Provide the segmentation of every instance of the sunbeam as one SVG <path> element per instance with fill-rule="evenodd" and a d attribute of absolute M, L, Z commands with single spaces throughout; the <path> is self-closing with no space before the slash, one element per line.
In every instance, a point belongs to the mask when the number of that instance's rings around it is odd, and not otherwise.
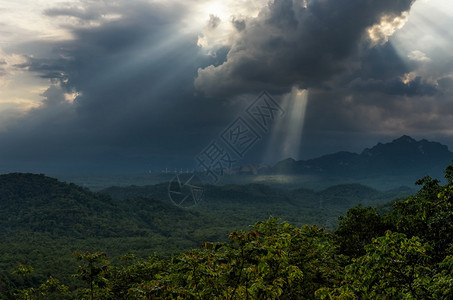
<path fill-rule="evenodd" d="M 268 161 L 272 158 L 286 158 L 290 157 L 294 158 L 298 158 L 301 145 L 302 136 L 308 97 L 308 90 L 300 89 L 297 87 L 293 87 L 290 93 L 285 95 L 282 100 L 282 105 L 286 112 L 286 116 L 278 120 L 274 127 L 269 141 L 265 159 Z"/>

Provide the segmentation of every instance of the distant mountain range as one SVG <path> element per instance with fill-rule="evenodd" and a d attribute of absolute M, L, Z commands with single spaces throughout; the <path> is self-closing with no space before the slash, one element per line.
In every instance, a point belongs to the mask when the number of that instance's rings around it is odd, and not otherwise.
<path fill-rule="evenodd" d="M 357 178 L 383 176 L 411 175 L 417 177 L 422 177 L 429 174 L 433 177 L 442 177 L 442 171 L 453 161 L 453 152 L 449 151 L 448 147 L 437 142 L 428 141 L 424 139 L 417 141 L 408 135 L 404 135 L 388 143 L 379 143 L 373 147 L 364 149 L 360 154 L 344 151 L 322 156 L 317 158 L 306 160 L 296 160 L 288 158 L 279 162 L 273 166 L 263 165 L 264 164 L 242 166 L 231 170 L 230 175 L 236 175 L 240 174 L 245 175 L 271 174 L 312 175 L 334 177 L 340 177 Z"/>
<path fill-rule="evenodd" d="M 404 135 L 388 143 L 379 143 L 358 153 L 343 151 L 306 160 L 285 159 L 272 166 L 265 163 L 240 165 L 224 171 L 224 175 L 218 180 L 217 185 L 260 183 L 283 189 L 294 189 L 302 187 L 317 190 L 321 190 L 333 185 L 343 184 L 358 183 L 372 187 L 379 190 L 387 190 L 394 189 L 404 186 L 412 188 L 417 180 L 427 175 L 443 180 L 445 168 L 452 163 L 453 154 L 446 145 L 424 139 L 418 141 L 407 135 Z M 75 183 L 95 191 L 101 190 L 111 186 L 144 185 L 163 183 L 167 183 L 174 178 L 175 172 L 162 172 L 158 173 L 98 175 L 82 175 L 78 176 L 54 175 L 61 180 Z M 211 182 L 200 172 L 200 178 L 204 178 L 206 183 Z"/>

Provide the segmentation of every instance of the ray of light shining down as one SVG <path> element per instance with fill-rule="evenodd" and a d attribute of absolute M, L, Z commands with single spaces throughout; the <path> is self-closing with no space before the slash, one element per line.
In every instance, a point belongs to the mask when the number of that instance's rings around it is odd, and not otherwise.
<path fill-rule="evenodd" d="M 133 50 L 129 50 L 127 59 L 122 61 L 115 65 L 113 65 L 100 74 L 97 78 L 92 78 L 93 81 L 97 80 L 97 82 L 105 84 L 117 78 L 122 78 L 123 73 L 131 73 L 140 68 L 140 66 L 154 64 L 159 64 L 164 56 L 168 56 L 171 51 L 177 51 L 181 44 L 181 40 L 191 38 L 183 34 L 174 34 L 166 33 L 161 35 L 166 38 L 159 38 L 159 43 L 153 43 L 154 38 L 149 40 L 145 40 L 141 43 L 135 46 Z M 169 69 L 165 75 L 160 77 L 159 83 L 162 85 L 170 80 L 171 74 L 178 74 L 180 68 L 182 68 L 192 63 L 190 57 L 186 56 L 187 60 L 180 59 L 180 62 L 185 63 L 185 65 L 178 64 L 176 69 L 174 64 L 171 69 Z M 157 86 L 157 82 L 154 82 L 153 86 Z"/>
<path fill-rule="evenodd" d="M 301 146 L 302 135 L 308 98 L 308 90 L 305 90 L 293 87 L 290 93 L 285 95 L 282 100 L 282 107 L 285 109 L 286 113 L 285 117 L 278 120 L 273 129 L 269 142 L 265 157 L 267 161 L 274 160 L 278 160 L 291 157 L 297 160 Z"/>

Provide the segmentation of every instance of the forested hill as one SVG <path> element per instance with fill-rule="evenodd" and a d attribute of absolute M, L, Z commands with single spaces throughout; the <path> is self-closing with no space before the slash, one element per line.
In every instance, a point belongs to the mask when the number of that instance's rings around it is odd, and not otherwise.
<path fill-rule="evenodd" d="M 158 253 L 166 257 L 191 248 L 198 248 L 205 241 L 226 241 L 229 232 L 235 229 L 246 229 L 250 224 L 276 216 L 298 225 L 311 224 L 327 225 L 333 228 L 339 215 L 344 214 L 348 208 L 359 203 L 374 204 L 390 201 L 393 197 L 410 194 L 406 189 L 382 192 L 360 185 L 339 185 L 320 191 L 301 189 L 286 191 L 259 184 L 215 186 L 205 186 L 205 196 L 198 206 L 187 209 L 177 207 L 168 200 L 167 184 L 148 186 L 113 187 L 100 192 L 94 192 L 71 183 L 65 183 L 43 175 L 16 173 L 0 175 L 0 291 L 7 285 L 20 285 L 24 283 L 11 273 L 19 263 L 32 265 L 36 270 L 31 281 L 38 282 L 49 274 L 69 279 L 69 274 L 76 266 L 70 255 L 73 251 L 104 251 L 113 257 L 132 252 L 143 257 Z"/>
<path fill-rule="evenodd" d="M 121 200 L 112 199 L 108 194 L 96 193 L 73 184 L 68 184 L 42 175 L 14 173 L 0 176 L 0 299 L 4 299 L 3 291 L 25 283 L 11 272 L 21 263 L 31 265 L 37 270 L 30 280 L 35 283 L 50 274 L 71 281 L 69 272 L 76 268 L 76 263 L 71 257 L 72 251 L 89 251 L 100 250 L 105 251 L 114 257 L 131 252 L 144 257 L 157 253 L 168 256 L 189 248 L 198 247 L 206 239 L 219 240 L 225 237 L 230 228 L 224 227 L 207 233 L 207 224 L 215 224 L 213 218 L 196 211 L 181 209 L 167 202 L 148 197 L 137 197 Z"/>
<path fill-rule="evenodd" d="M 43 175 L 13 173 L 0 176 L 0 224 L 1 228 L 0 237 L 8 237 L 13 233 L 22 232 L 47 233 L 56 237 L 84 238 L 89 237 L 122 237 L 152 235 L 170 231 L 164 228 L 169 224 L 178 224 L 177 220 L 189 223 L 194 222 L 201 225 L 199 221 L 200 213 L 179 208 L 169 203 L 149 197 L 145 198 L 141 197 L 119 200 L 113 199 L 105 193 L 96 193 L 71 183 L 67 184 Z"/>
<path fill-rule="evenodd" d="M 87 236 L 110 236 L 118 235 L 123 229 L 122 223 L 128 221 L 121 214 L 119 208 L 108 196 L 91 192 L 76 185 L 63 183 L 43 175 L 13 173 L 0 176 L 0 223 L 1 229 L 0 236 L 6 236 L 17 231 L 44 232 L 60 236 L 82 237 Z"/>
<path fill-rule="evenodd" d="M 5 237 L 18 232 L 33 232 L 46 233 L 58 237 L 63 236 L 76 238 L 91 237 L 125 237 L 174 232 L 190 227 L 207 228 L 203 224 L 222 226 L 217 220 L 220 213 L 228 230 L 235 224 L 247 225 L 253 223 L 258 219 L 272 215 L 277 215 L 300 224 L 324 222 L 325 212 L 321 215 L 319 209 L 332 208 L 331 214 L 333 218 L 355 204 L 373 204 L 387 202 L 395 197 L 408 195 L 411 190 L 397 190 L 382 192 L 357 184 L 339 185 L 317 192 L 305 189 L 298 189 L 290 191 L 282 190 L 259 184 L 215 186 L 205 186 L 205 198 L 197 208 L 182 209 L 170 203 L 166 184 L 146 186 L 112 187 L 97 193 L 71 183 L 65 183 L 43 175 L 16 173 L 0 175 L 0 237 Z"/>
<path fill-rule="evenodd" d="M 242 185 L 228 184 L 230 185 L 218 186 L 208 185 L 204 186 L 204 196 L 199 205 L 190 211 L 196 211 L 222 219 L 233 224 L 247 225 L 272 215 L 280 217 L 297 225 L 310 224 L 327 225 L 331 226 L 335 224 L 338 216 L 345 213 L 347 209 L 357 204 L 372 205 L 386 203 L 398 197 L 406 197 L 416 190 L 405 187 L 385 191 L 381 191 L 359 184 L 346 184 L 336 185 L 319 191 L 303 188 L 290 190 L 275 188 L 261 184 L 250 184 Z M 111 187 L 100 191 L 109 195 L 115 200 L 122 200 L 132 197 L 150 197 L 168 200 L 168 183 L 142 186 Z"/>
<path fill-rule="evenodd" d="M 446 173 L 447 184 L 443 186 L 436 180 L 426 177 L 418 182 L 422 187 L 415 195 L 395 202 L 380 213 L 375 208 L 358 206 L 348 210 L 345 216 L 339 218 L 339 226 L 331 231 L 316 225 L 294 226 L 271 217 L 247 230 L 233 230 L 227 237 L 217 238 L 209 235 L 221 232 L 241 210 L 255 208 L 254 211 L 273 211 L 279 204 L 287 209 L 293 207 L 293 214 L 302 216 L 315 212 L 303 198 L 319 198 L 324 213 L 348 198 L 353 204 L 359 192 L 365 197 L 372 197 L 376 191 L 360 185 L 335 186 L 319 192 L 302 189 L 291 191 L 292 198 L 281 191 L 260 185 L 216 187 L 210 191 L 214 203 L 223 203 L 223 216 L 200 205 L 200 209 L 181 209 L 164 202 L 137 195 L 133 198 L 114 199 L 107 195 L 94 193 L 74 185 L 62 183 L 42 175 L 14 174 L 0 176 L 1 209 L 10 213 L 16 208 L 30 216 L 22 219 L 19 213 L 1 215 L 8 218 L 8 231 L 0 237 L 0 299 L 199 299 L 263 299 L 292 298 L 301 299 L 450 299 L 453 291 L 453 238 L 452 207 L 453 166 L 449 166 Z M 175 246 L 181 247 L 179 254 L 171 258 L 154 256 L 147 258 L 161 244 L 160 254 L 175 252 Z M 118 223 L 112 233 L 102 234 L 102 229 L 113 225 L 114 221 Z M 118 255 L 137 252 L 142 259 L 129 254 L 118 261 Z M 35 226 L 52 216 L 54 223 Z M 50 213 L 52 207 L 61 212 L 61 217 Z M 190 245 L 199 238 L 206 240 L 194 246 Z M 88 227 L 100 227 L 86 234 Z M 79 231 L 68 228 L 78 226 Z M 194 231 L 197 226 L 205 230 Z M 271 198 L 276 198 L 277 203 L 272 203 Z"/>

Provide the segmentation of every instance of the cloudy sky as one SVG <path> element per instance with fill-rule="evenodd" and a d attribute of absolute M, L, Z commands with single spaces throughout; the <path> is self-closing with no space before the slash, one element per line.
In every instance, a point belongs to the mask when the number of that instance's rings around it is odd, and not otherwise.
<path fill-rule="evenodd" d="M 237 160 L 243 162 L 275 162 L 288 156 L 305 159 L 342 150 L 357 152 L 378 142 L 387 142 L 404 134 L 441 142 L 453 149 L 453 50 L 453 4 L 451 0 L 203 0 L 175 1 L 171 0 L 127 1 L 75 0 L 69 1 L 37 0 L 0 1 L 0 173 L 13 171 L 50 172 L 137 172 L 178 167 L 190 168 L 201 151 L 217 140 L 238 116 L 242 116 L 260 93 L 266 90 L 285 112 L 265 133 L 259 133 L 259 141 Z"/>

